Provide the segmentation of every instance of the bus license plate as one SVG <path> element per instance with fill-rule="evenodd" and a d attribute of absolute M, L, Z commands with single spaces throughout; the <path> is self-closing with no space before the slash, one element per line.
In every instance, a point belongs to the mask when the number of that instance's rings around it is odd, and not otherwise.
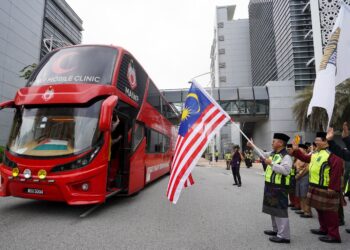
<path fill-rule="evenodd" d="M 26 189 L 26 193 L 31 194 L 43 195 L 44 193 L 42 189 L 38 189 L 28 188 Z"/>

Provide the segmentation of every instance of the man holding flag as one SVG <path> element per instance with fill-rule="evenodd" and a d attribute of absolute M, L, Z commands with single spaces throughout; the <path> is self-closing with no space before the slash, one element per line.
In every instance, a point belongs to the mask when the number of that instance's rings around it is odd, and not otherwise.
<path fill-rule="evenodd" d="M 220 128 L 232 119 L 200 85 L 193 81 L 187 96 L 182 114 L 177 140 L 175 148 L 175 152 L 171 168 L 171 173 L 167 191 L 167 197 L 175 205 L 183 188 L 194 183 L 191 174 L 191 173 L 196 164 L 212 138 L 220 129 Z"/>
<path fill-rule="evenodd" d="M 287 154 L 286 146 L 290 137 L 282 133 L 275 133 L 272 142 L 272 152 L 263 152 L 254 146 L 252 142 L 248 140 L 247 146 L 252 147 L 262 156 L 265 158 L 265 162 L 267 166 L 265 173 L 265 183 L 263 205 L 263 212 L 271 215 L 272 225 L 273 230 L 265 230 L 264 234 L 271 236 L 269 240 L 276 243 L 290 243 L 290 231 L 288 213 L 288 192 L 290 184 L 290 174 L 293 163 L 291 156 Z"/>

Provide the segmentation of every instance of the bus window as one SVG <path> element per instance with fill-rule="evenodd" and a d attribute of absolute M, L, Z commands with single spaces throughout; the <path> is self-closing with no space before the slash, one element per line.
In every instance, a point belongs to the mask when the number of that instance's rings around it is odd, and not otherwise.
<path fill-rule="evenodd" d="M 148 129 L 147 132 L 147 153 L 164 153 L 168 151 L 170 147 L 170 138 L 154 130 L 150 129 Z"/>
<path fill-rule="evenodd" d="M 25 108 L 21 110 L 17 110 L 14 121 L 8 145 L 11 152 L 21 155 L 45 157 L 50 156 L 62 156 L 71 154 L 80 153 L 91 148 L 96 144 L 101 134 L 98 128 L 98 123 L 101 104 L 101 100 L 87 107 L 63 106 L 49 107 L 45 106 L 38 108 Z"/>
<path fill-rule="evenodd" d="M 134 126 L 133 133 L 132 150 L 133 151 L 135 151 L 138 146 L 144 137 L 144 127 L 141 123 L 137 123 L 137 121 Z"/>
<path fill-rule="evenodd" d="M 165 153 L 170 149 L 170 138 L 164 135 L 163 138 L 163 148 L 162 152 Z"/>
<path fill-rule="evenodd" d="M 155 86 L 151 80 L 149 83 L 148 95 L 147 98 L 147 102 L 150 104 L 161 113 L 161 103 L 160 94 L 158 90 Z"/>
<path fill-rule="evenodd" d="M 49 54 L 30 79 L 27 86 L 36 86 L 48 84 L 77 83 L 102 84 L 111 84 L 114 67 L 118 52 L 117 49 L 100 46 L 87 46 L 85 47 L 81 47 L 65 48 Z"/>

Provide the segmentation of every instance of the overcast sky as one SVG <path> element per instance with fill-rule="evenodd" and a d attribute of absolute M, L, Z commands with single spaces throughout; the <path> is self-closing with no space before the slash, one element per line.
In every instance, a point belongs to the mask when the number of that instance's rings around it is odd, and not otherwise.
<path fill-rule="evenodd" d="M 215 6 L 236 5 L 235 19 L 248 18 L 248 6 L 249 0 L 126 0 L 100 0 L 96 1 L 78 0 L 65 0 L 83 20 L 83 44 L 110 44 L 122 46 L 134 55 L 160 89 L 188 88 L 187 82 L 194 76 L 210 71 L 210 50 L 213 38 L 215 14 Z M 209 81 L 209 75 L 197 78 L 202 85 L 207 85 Z"/>

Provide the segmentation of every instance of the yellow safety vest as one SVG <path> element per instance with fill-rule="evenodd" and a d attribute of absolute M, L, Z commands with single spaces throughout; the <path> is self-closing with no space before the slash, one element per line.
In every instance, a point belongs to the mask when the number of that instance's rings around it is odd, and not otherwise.
<path fill-rule="evenodd" d="M 265 182 L 268 183 L 283 186 L 287 186 L 287 188 L 290 184 L 290 175 L 286 176 L 283 175 L 279 173 L 274 172 L 271 165 L 268 165 L 265 172 Z M 270 155 L 269 159 L 270 159 L 276 164 L 280 164 L 282 161 L 283 157 L 287 154 L 285 150 L 283 150 L 279 153 L 278 153 Z"/>
<path fill-rule="evenodd" d="M 328 161 L 330 154 L 329 150 L 324 149 L 323 150 L 317 151 L 312 154 L 311 159 L 309 166 L 309 183 L 314 186 L 316 186 L 322 188 L 326 188 L 329 186 L 330 176 L 330 166 L 328 165 Z"/>
<path fill-rule="evenodd" d="M 227 153 L 226 155 L 225 153 L 225 159 L 228 160 L 232 160 L 232 156 L 231 153 Z"/>

